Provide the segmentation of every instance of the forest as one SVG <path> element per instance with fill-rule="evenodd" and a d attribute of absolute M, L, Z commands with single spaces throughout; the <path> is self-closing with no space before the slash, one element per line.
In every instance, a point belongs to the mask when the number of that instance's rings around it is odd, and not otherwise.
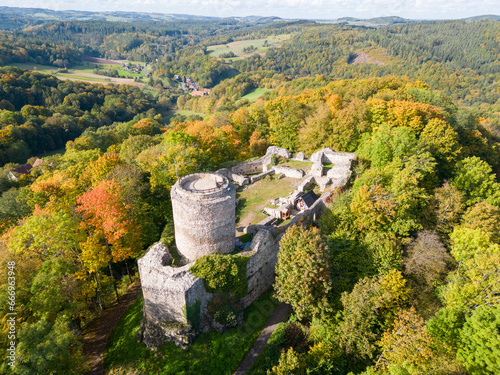
<path fill-rule="evenodd" d="M 17 367 L 0 364 L 1 374 L 83 374 L 87 368 L 81 345 L 81 330 L 122 295 L 135 276 L 136 261 L 154 242 L 174 243 L 170 188 L 180 176 L 197 171 L 208 171 L 263 155 L 270 144 L 308 155 L 324 147 L 358 155 L 350 188 L 332 194 L 330 205 L 315 227 L 289 229 L 281 241 L 273 295 L 293 308 L 291 317 L 280 325 L 248 374 L 492 374 L 500 372 L 500 238 L 497 233 L 500 220 L 500 27 L 497 20 L 413 22 L 372 28 L 301 21 L 213 19 L 209 20 L 136 22 L 86 21 L 51 21 L 21 30 L 7 30 L 0 33 L 0 115 L 0 301 L 13 301 L 8 275 L 15 270 Z M 134 60 L 151 63 L 152 75 L 147 91 L 130 85 L 108 85 L 68 80 L 11 66 L 23 62 L 64 67 L 79 63 L 83 56 Z M 149 353 L 141 359 L 144 348 L 134 341 L 134 354 L 104 364 L 107 374 L 147 373 L 176 374 L 185 373 L 232 374 L 237 368 L 220 368 L 194 357 L 186 364 L 165 360 L 166 353 Z M 288 34 L 291 38 L 249 56 L 228 62 L 207 54 L 207 46 Z M 195 98 L 174 85 L 174 76 L 190 76 L 211 94 Z M 38 159 L 44 160 L 14 181 L 9 175 L 10 170 Z M 8 303 L 0 305 L 2 333 L 9 332 Z M 210 351 L 225 353 L 226 347 L 209 342 Z M 10 344 L 6 334 L 0 336 L 0 346 L 5 352 Z M 263 90 L 259 98 L 243 98 L 257 90 Z"/>

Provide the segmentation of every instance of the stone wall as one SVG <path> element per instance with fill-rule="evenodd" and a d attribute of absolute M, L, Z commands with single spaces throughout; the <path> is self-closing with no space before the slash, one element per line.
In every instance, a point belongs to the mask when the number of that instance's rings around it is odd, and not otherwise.
<path fill-rule="evenodd" d="M 297 190 L 300 192 L 304 192 L 311 186 L 315 183 L 314 177 L 312 176 L 310 176 L 304 180 L 298 187 Z"/>
<path fill-rule="evenodd" d="M 249 306 L 255 300 L 266 290 L 271 286 L 274 281 L 274 271 L 279 249 L 279 238 L 274 238 L 270 231 L 264 229 L 256 233 L 250 246 L 250 250 L 242 255 L 251 255 L 247 265 L 248 293 L 242 300 L 243 307 Z"/>
<path fill-rule="evenodd" d="M 288 159 L 291 158 L 291 153 L 287 150 L 283 148 L 280 148 L 276 146 L 269 146 L 267 150 L 266 151 L 266 156 L 275 155 L 283 157 Z"/>
<path fill-rule="evenodd" d="M 249 182 L 249 178 L 244 175 L 233 172 L 230 168 L 224 168 L 216 171 L 215 173 L 219 174 L 225 177 L 241 186 L 247 185 Z"/>
<path fill-rule="evenodd" d="M 233 167 L 231 169 L 232 172 L 238 174 L 242 174 L 246 175 L 251 174 L 260 173 L 264 171 L 263 166 L 263 158 L 259 158 L 259 159 L 252 160 L 247 162 L 240 163 Z"/>
<path fill-rule="evenodd" d="M 272 169 L 274 170 L 276 174 L 282 174 L 286 176 L 287 177 L 300 179 L 303 178 L 304 174 L 303 170 L 298 170 L 293 168 L 281 166 L 274 166 Z"/>
<path fill-rule="evenodd" d="M 356 154 L 352 153 L 345 153 L 335 152 L 329 148 L 325 148 L 314 153 L 310 157 L 310 161 L 314 162 L 329 163 L 336 165 L 344 165 L 349 169 L 351 165 L 351 161 L 356 158 Z"/>
<path fill-rule="evenodd" d="M 250 182 L 253 183 L 262 179 L 270 175 L 272 175 L 276 172 L 272 169 L 266 172 L 260 173 L 259 175 L 251 176 L 250 177 Z"/>
<path fill-rule="evenodd" d="M 160 242 L 152 246 L 145 255 L 138 260 L 138 267 L 144 301 L 143 312 L 143 322 L 139 337 L 149 348 L 157 348 L 167 341 L 172 341 L 177 345 L 183 347 L 189 344 L 195 333 L 191 323 L 187 318 L 187 311 L 198 306 L 199 310 L 198 318 L 201 323 L 206 315 L 208 301 L 211 299 L 211 294 L 206 291 L 202 280 L 192 275 L 189 270 L 193 263 L 180 267 L 170 267 L 171 257 L 166 247 Z M 200 325 L 199 330 L 205 330 L 206 326 Z"/>

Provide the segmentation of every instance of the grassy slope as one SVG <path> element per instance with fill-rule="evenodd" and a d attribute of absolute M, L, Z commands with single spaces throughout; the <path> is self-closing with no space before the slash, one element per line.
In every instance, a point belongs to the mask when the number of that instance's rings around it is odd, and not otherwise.
<path fill-rule="evenodd" d="M 240 98 L 240 100 L 243 99 L 247 99 L 251 102 L 255 101 L 257 98 L 263 95 L 267 92 L 271 91 L 270 89 L 260 88 L 256 88 L 256 89 L 252 91 L 246 95 Z"/>
<path fill-rule="evenodd" d="M 215 45 L 207 47 L 207 52 L 217 58 L 222 54 L 232 51 L 237 57 L 224 59 L 220 59 L 227 61 L 231 60 L 235 61 L 249 56 L 255 53 L 264 54 L 269 47 L 264 47 L 264 41 L 267 40 L 268 41 L 268 45 L 272 45 L 278 48 L 282 42 L 290 39 L 293 34 L 284 34 L 282 35 L 270 36 L 266 38 L 256 39 L 237 41 L 222 45 Z M 250 46 L 257 48 L 249 53 L 244 53 L 243 49 Z"/>
<path fill-rule="evenodd" d="M 227 331 L 221 334 L 216 332 L 200 334 L 186 351 L 177 347 L 172 343 L 168 343 L 161 348 L 158 353 L 148 350 L 144 344 L 137 343 L 136 334 L 139 328 L 142 315 L 142 298 L 140 297 L 128 309 L 110 336 L 104 358 L 104 368 L 106 374 L 167 374 L 192 374 L 215 375 L 232 374 L 237 368 L 253 344 L 268 318 L 272 314 L 278 302 L 270 297 L 273 291 L 269 290 L 253 303 L 245 312 L 245 322 L 242 326 Z"/>
<path fill-rule="evenodd" d="M 89 74 L 93 74 L 94 68 L 98 65 L 103 69 L 116 69 L 119 75 L 127 78 L 142 77 L 144 73 L 134 73 L 126 71 L 121 69 L 121 65 L 111 64 L 98 64 L 90 62 L 83 62 L 80 64 L 71 66 L 68 70 L 68 73 L 62 74 L 61 73 L 55 74 L 59 67 L 43 65 L 32 63 L 13 63 L 8 65 L 19 67 L 23 69 L 30 70 L 35 70 L 47 74 L 53 74 L 57 76 L 62 76 L 76 79 L 80 79 L 81 77 L 85 77 L 85 80 L 92 80 L 91 78 L 81 75 L 86 73 Z M 102 82 L 104 82 L 105 75 L 103 77 Z M 93 79 L 95 82 L 98 79 Z"/>

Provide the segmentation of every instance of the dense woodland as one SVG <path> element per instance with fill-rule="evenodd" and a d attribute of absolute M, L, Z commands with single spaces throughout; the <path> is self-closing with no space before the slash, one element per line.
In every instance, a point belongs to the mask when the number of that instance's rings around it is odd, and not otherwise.
<path fill-rule="evenodd" d="M 0 37 L 0 64 L 25 61 L 62 66 L 73 64 L 86 55 L 152 62 L 154 94 L 132 87 L 65 81 L 38 72 L 3 66 L 0 73 L 0 300 L 9 301 L 8 264 L 16 263 L 17 365 L 13 371 L 4 361 L 0 368 L 1 373 L 38 374 L 81 374 L 86 370 L 80 340 L 81 329 L 120 295 L 133 276 L 136 260 L 154 241 L 173 242 L 173 228 L 169 189 L 179 176 L 199 170 L 214 170 L 224 165 L 262 155 L 270 144 L 309 154 L 323 147 L 359 154 L 350 188 L 333 193 L 329 207 L 316 227 L 290 229 L 282 239 L 274 288 L 275 297 L 292 305 L 293 314 L 289 321 L 280 325 L 250 374 L 491 374 L 500 372 L 500 299 L 500 238 L 497 233 L 500 220 L 500 86 L 500 27 L 497 21 L 416 22 L 373 29 L 308 22 L 273 21 L 246 23 L 234 20 L 193 21 L 161 22 L 53 21 L 21 31 L 4 32 Z M 230 64 L 208 55 L 207 46 L 239 40 L 263 38 L 279 34 L 292 34 L 291 40 Z M 156 83 L 175 75 L 190 76 L 203 86 L 212 88 L 211 94 L 197 99 Z M 13 167 L 35 160 L 35 155 L 46 161 L 15 182 L 6 175 Z M 183 116 L 162 116 L 174 107 L 199 113 L 189 121 Z M 240 98 L 260 87 L 269 91 L 255 101 Z M 353 63 L 360 51 L 371 57 L 372 63 Z M 109 373 L 135 373 L 133 361 L 119 371 Z M 149 363 L 137 373 L 161 373 Z M 8 348 L 6 335 L 1 336 L 0 347 Z M 2 332 L 9 327 L 3 314 Z M 6 314 L 6 302 L 0 308 Z"/>

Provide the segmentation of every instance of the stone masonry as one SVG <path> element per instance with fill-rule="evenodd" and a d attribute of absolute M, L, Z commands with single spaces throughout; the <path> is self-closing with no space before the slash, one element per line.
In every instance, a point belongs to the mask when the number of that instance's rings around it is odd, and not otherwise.
<path fill-rule="evenodd" d="M 235 208 L 236 200 L 234 187 L 227 178 L 219 174 L 211 173 L 195 173 L 183 177 L 177 181 L 171 190 L 171 195 L 174 218 L 176 246 L 180 254 L 189 260 L 195 260 L 202 256 L 217 252 L 224 254 L 234 251 L 235 237 L 234 227 L 235 219 Z"/>
<path fill-rule="evenodd" d="M 185 176 L 173 186 L 171 191 L 177 249 L 184 259 L 184 267 L 171 267 L 172 258 L 167 248 L 160 243 L 155 244 L 138 262 L 140 276 L 144 299 L 143 321 L 137 337 L 150 348 L 157 348 L 167 341 L 172 341 L 180 347 L 186 347 L 195 335 L 217 327 L 210 321 L 207 306 L 214 296 L 206 291 L 202 280 L 192 275 L 189 270 L 197 258 L 214 252 L 227 253 L 234 251 L 235 239 L 235 189 L 229 179 L 244 183 L 253 182 L 275 172 L 275 168 L 266 173 L 272 154 L 290 158 L 290 153 L 286 150 L 271 146 L 265 157 L 212 173 L 197 173 Z M 325 207 L 333 189 L 344 186 L 349 182 L 352 161 L 357 155 L 345 153 L 337 153 L 329 149 L 324 149 L 312 154 L 309 160 L 300 155 L 300 159 L 313 162 L 313 167 L 291 196 L 299 195 L 313 183 L 319 185 L 323 194 L 307 209 L 294 216 L 286 226 L 250 225 L 244 232 L 254 234 L 249 250 L 240 254 L 249 257 L 247 265 L 248 294 L 239 301 L 246 308 L 274 283 L 274 271 L 279 249 L 279 242 L 288 227 L 295 225 L 308 225 L 315 222 Z M 296 170 L 290 171 L 286 170 L 287 174 L 302 178 L 303 172 Z M 322 168 L 325 162 L 334 165 L 324 174 Z M 285 172 L 279 169 L 275 173 Z M 253 176 L 244 176 L 257 173 Z"/>

